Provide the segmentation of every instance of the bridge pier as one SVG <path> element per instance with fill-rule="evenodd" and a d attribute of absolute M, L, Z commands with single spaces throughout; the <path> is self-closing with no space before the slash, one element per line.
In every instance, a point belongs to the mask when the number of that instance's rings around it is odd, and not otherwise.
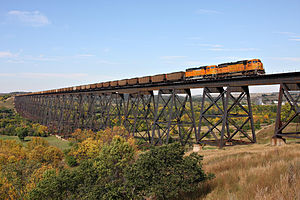
<path fill-rule="evenodd" d="M 217 144 L 221 148 L 226 144 L 231 144 L 235 137 L 240 133 L 240 138 L 245 137 L 252 143 L 256 142 L 253 118 L 251 104 L 250 95 L 249 91 L 248 86 L 244 86 L 240 87 L 227 87 L 225 91 L 223 87 L 205 87 L 203 91 L 201 111 L 200 112 L 200 116 L 197 134 L 196 137 L 197 143 L 212 143 Z M 251 135 L 248 134 L 246 128 L 247 123 L 251 131 Z M 208 106 L 204 105 L 207 100 L 209 100 Z M 231 93 L 236 93 L 239 95 L 236 97 Z M 243 101 L 245 101 L 246 105 L 243 105 Z M 203 127 L 207 127 L 205 131 Z M 212 94 L 218 94 L 216 96 Z M 209 138 L 213 137 L 213 139 Z"/>
<path fill-rule="evenodd" d="M 281 83 L 279 92 L 277 110 L 277 115 L 275 125 L 275 129 L 273 139 L 282 139 L 283 137 L 300 138 L 300 130 L 299 132 L 296 128 L 296 131 L 291 131 L 283 132 L 287 127 L 287 126 L 293 122 L 300 123 L 300 109 L 299 105 L 300 95 L 300 83 L 296 83 L 292 84 Z M 285 112 L 285 117 L 282 108 L 283 99 L 285 99 L 286 100 L 288 104 L 284 106 L 289 106 L 289 107 Z M 292 93 L 295 93 L 294 98 L 292 94 Z"/>
<path fill-rule="evenodd" d="M 191 94 L 190 89 L 179 90 L 177 89 L 168 89 L 163 90 L 159 90 L 156 102 L 155 103 L 155 108 L 154 119 L 152 129 L 152 133 L 151 144 L 155 145 L 160 144 L 168 144 L 171 139 L 178 141 L 183 145 L 191 141 L 191 135 L 196 135 L 196 126 L 192 98 Z M 159 106 L 163 106 L 160 110 Z"/>
<path fill-rule="evenodd" d="M 124 124 L 125 127 L 132 136 L 135 137 L 140 138 L 150 143 L 151 141 L 151 132 L 152 124 L 154 117 L 154 106 L 155 104 L 153 91 L 148 91 L 146 92 L 141 92 L 130 94 L 128 94 L 128 96 L 125 109 Z"/>

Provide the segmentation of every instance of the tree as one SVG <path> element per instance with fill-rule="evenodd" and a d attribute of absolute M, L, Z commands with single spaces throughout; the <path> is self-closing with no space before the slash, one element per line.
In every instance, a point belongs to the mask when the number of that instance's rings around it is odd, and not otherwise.
<path fill-rule="evenodd" d="M 135 148 L 123 138 L 115 136 L 111 143 L 104 145 L 96 159 L 83 160 L 77 168 L 71 170 L 67 169 L 63 169 L 58 173 L 54 170 L 47 170 L 41 181 L 37 185 L 37 186 L 30 191 L 28 197 L 30 199 L 130 199 L 127 192 L 126 182 L 124 176 L 126 170 L 134 160 L 135 154 Z"/>
<path fill-rule="evenodd" d="M 136 162 L 127 170 L 125 178 L 128 180 L 127 186 L 134 198 L 150 197 L 154 197 L 157 199 L 169 199 L 176 198 L 182 192 L 189 192 L 194 191 L 199 183 L 207 179 L 208 177 L 202 169 L 201 161 L 203 157 L 193 153 L 188 156 L 184 157 L 184 148 L 177 143 L 159 147 L 156 147 L 145 153 L 140 155 Z"/>
<path fill-rule="evenodd" d="M 99 174 L 100 179 L 97 183 L 99 189 L 96 195 L 95 194 L 96 199 L 129 199 L 127 191 L 127 184 L 124 176 L 127 169 L 134 162 L 135 154 L 135 148 L 133 144 L 127 141 L 123 138 L 119 136 L 115 136 L 110 144 L 104 145 L 99 155 L 95 160 L 95 166 Z"/>
<path fill-rule="evenodd" d="M 29 131 L 27 127 L 17 127 L 16 130 L 17 135 L 21 141 L 24 141 L 25 137 L 28 136 Z"/>
<path fill-rule="evenodd" d="M 30 150 L 34 149 L 35 147 L 40 145 L 44 147 L 48 147 L 49 145 L 48 141 L 45 140 L 41 138 L 37 137 L 33 137 L 30 142 L 27 143 L 27 148 Z"/>
<path fill-rule="evenodd" d="M 44 147 L 46 146 L 39 145 L 33 148 L 29 155 L 29 157 L 30 159 L 43 164 L 47 165 L 51 165 L 57 167 L 62 160 L 63 158 L 63 154 L 61 150 L 56 147 L 52 146 Z"/>

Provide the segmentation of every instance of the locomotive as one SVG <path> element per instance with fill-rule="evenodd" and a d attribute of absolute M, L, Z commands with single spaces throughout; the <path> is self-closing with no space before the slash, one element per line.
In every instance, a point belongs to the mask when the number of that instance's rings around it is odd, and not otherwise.
<path fill-rule="evenodd" d="M 225 63 L 217 65 L 203 66 L 195 68 L 191 68 L 187 69 L 185 74 L 185 78 L 189 79 L 198 78 L 223 78 L 237 76 L 245 76 L 254 75 L 265 74 L 265 70 L 264 70 L 262 62 L 258 59 L 253 59 L 251 60 L 245 60 L 234 62 L 229 63 Z"/>

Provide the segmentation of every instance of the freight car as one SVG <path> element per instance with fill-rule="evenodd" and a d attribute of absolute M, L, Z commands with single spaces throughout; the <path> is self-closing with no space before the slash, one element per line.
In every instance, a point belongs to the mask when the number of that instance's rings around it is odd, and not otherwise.
<path fill-rule="evenodd" d="M 250 60 L 245 60 L 234 62 L 229 63 L 225 63 L 217 65 L 203 66 L 195 68 L 190 68 L 186 70 L 185 77 L 188 81 L 188 79 L 210 78 L 224 78 L 238 76 L 244 76 L 255 75 L 264 74 L 265 72 L 262 62 L 258 59 L 254 59 Z"/>

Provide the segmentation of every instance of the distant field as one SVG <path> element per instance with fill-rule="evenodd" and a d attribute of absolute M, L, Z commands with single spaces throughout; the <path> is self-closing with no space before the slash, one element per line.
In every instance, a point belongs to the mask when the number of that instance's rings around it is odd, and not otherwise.
<path fill-rule="evenodd" d="M 64 150 L 70 148 L 69 143 L 68 141 L 64 141 L 59 139 L 54 136 L 51 136 L 47 137 L 43 137 L 41 138 L 49 142 L 49 145 L 58 147 L 59 148 L 62 150 Z M 26 145 L 26 143 L 33 137 L 27 137 L 25 138 L 25 142 L 21 142 L 17 136 L 12 136 L 0 135 L 0 139 L 9 140 L 16 140 L 24 145 Z"/>
<path fill-rule="evenodd" d="M 0 101 L 0 107 L 8 107 L 6 108 L 14 109 L 14 103 L 13 105 L 14 101 L 14 97 L 13 99 L 12 97 L 10 98 L 5 101 Z"/>

